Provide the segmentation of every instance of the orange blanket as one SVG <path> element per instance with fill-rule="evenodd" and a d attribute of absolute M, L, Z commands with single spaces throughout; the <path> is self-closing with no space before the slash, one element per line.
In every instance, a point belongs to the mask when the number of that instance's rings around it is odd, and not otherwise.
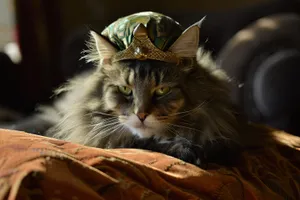
<path fill-rule="evenodd" d="M 297 137 L 279 133 L 278 137 L 287 145 L 280 145 L 253 150 L 243 153 L 243 158 L 238 166 L 231 168 L 220 167 L 211 165 L 206 171 L 171 157 L 162 154 L 132 149 L 121 149 L 109 150 L 92 148 L 57 140 L 20 132 L 0 129 L 0 199 L 67 199 L 71 200 L 114 199 L 118 200 L 125 199 L 146 199 L 172 199 L 222 199 L 226 200 L 253 199 L 275 200 L 280 199 L 300 199 L 300 153 L 297 147 L 300 141 Z"/>

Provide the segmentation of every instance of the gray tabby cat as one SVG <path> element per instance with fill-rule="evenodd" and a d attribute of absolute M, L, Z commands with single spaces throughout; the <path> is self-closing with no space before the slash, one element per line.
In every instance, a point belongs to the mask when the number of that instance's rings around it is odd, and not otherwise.
<path fill-rule="evenodd" d="M 216 67 L 208 54 L 198 47 L 198 31 L 190 31 L 180 37 L 173 46 L 174 52 L 179 54 L 184 50 L 185 54 L 197 54 L 197 61 L 191 65 L 176 64 L 153 60 L 126 60 L 112 63 L 100 61 L 100 57 L 114 47 L 104 41 L 101 35 L 92 31 L 88 60 L 95 62 L 97 66 L 94 70 L 86 72 L 73 79 L 57 90 L 56 94 L 63 95 L 50 107 L 42 107 L 41 112 L 28 121 L 37 120 L 34 124 L 47 125 L 41 129 L 49 128 L 43 135 L 89 146 L 103 148 L 135 148 L 146 149 L 167 154 L 197 165 L 201 165 L 221 152 L 223 158 L 225 151 L 236 145 L 237 140 L 238 124 L 229 96 L 225 75 Z M 14 129 L 27 129 L 20 125 Z"/>

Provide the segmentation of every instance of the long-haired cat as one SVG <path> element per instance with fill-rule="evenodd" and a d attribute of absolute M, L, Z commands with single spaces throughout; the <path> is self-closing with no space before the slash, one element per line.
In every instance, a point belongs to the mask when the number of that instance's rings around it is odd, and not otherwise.
<path fill-rule="evenodd" d="M 92 36 L 89 44 L 90 50 L 86 58 L 96 63 L 95 69 L 84 73 L 71 80 L 55 92 L 61 95 L 52 106 L 42 108 L 40 113 L 35 115 L 32 119 L 39 120 L 39 125 L 46 124 L 48 129 L 44 135 L 89 146 L 104 148 L 141 148 L 164 153 L 198 165 L 210 159 L 210 154 L 219 153 L 236 141 L 238 123 L 229 98 L 229 92 L 222 72 L 218 70 L 210 58 L 209 54 L 198 48 L 199 32 L 195 31 L 186 31 L 176 40 L 176 44 L 172 46 L 173 52 L 178 54 L 183 53 L 197 56 L 196 62 L 187 63 L 171 63 L 158 60 L 147 59 L 143 60 L 135 59 L 122 60 L 117 62 L 104 62 L 100 59 L 114 48 L 99 34 L 92 31 Z M 26 129 L 20 125 L 18 129 Z"/>

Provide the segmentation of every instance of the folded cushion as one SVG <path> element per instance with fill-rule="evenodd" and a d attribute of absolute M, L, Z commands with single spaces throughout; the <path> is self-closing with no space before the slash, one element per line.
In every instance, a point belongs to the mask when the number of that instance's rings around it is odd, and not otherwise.
<path fill-rule="evenodd" d="M 231 168 L 210 164 L 207 171 L 172 157 L 158 153 L 135 149 L 105 149 L 93 148 L 22 132 L 0 129 L 0 199 L 68 199 L 72 200 L 87 199 L 114 199 L 118 200 L 125 199 L 220 199 L 228 200 L 249 199 L 262 199 L 266 200 L 287 199 L 300 199 L 300 154 L 298 146 L 300 138 L 279 132 L 277 137 L 287 145 L 276 145 L 263 148 L 250 150 L 243 153 L 238 165 Z"/>

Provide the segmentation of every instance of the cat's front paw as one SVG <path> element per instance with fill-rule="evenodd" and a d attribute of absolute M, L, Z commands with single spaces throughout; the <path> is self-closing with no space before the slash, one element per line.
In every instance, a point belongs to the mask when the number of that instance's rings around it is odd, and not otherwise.
<path fill-rule="evenodd" d="M 149 150 L 166 154 L 184 161 L 198 166 L 202 167 L 205 161 L 204 158 L 204 153 L 203 148 L 198 145 L 193 144 L 192 142 L 186 139 L 182 138 L 172 138 L 168 139 L 152 137 L 150 138 L 142 138 L 134 137 L 131 143 L 127 143 L 126 147 L 129 148 L 134 148 L 145 149 Z"/>
<path fill-rule="evenodd" d="M 189 163 L 199 166 L 203 166 L 204 162 L 204 154 L 203 149 L 199 146 L 197 146 L 188 141 L 184 140 L 179 140 L 181 141 L 176 140 L 178 141 L 174 141 L 172 145 L 170 145 L 170 147 L 167 152 L 167 154 L 172 156 Z"/>

